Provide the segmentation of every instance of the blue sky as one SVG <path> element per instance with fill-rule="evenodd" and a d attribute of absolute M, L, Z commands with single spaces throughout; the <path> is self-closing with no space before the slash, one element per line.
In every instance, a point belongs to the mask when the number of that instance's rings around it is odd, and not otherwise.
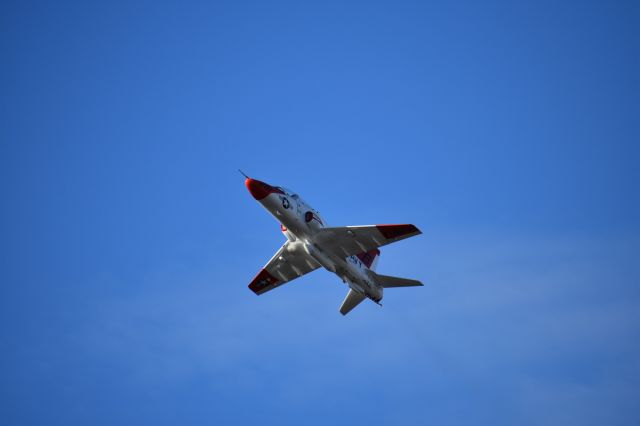
<path fill-rule="evenodd" d="M 639 11 L 634 1 L 536 2 L 170 2 L 4 2 L 0 8 L 1 95 L 0 168 L 2 193 L 0 311 L 0 416 L 6 424 L 363 424 L 530 424 L 637 425 L 640 419 L 637 401 L 640 390 L 640 203 L 638 199 Z M 378 268 L 382 273 L 422 279 L 425 288 L 387 291 L 383 308 L 367 302 L 344 318 L 337 311 L 347 289 L 335 276 L 321 270 L 259 298 L 245 287 L 284 240 L 275 221 L 249 195 L 236 168 L 264 181 L 296 189 L 330 224 L 415 223 L 425 234 L 383 249 Z"/>

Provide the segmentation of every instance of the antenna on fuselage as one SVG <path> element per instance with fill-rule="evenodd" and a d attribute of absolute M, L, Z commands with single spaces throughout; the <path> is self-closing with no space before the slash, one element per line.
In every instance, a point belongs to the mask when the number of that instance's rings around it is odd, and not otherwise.
<path fill-rule="evenodd" d="M 249 176 L 246 175 L 242 170 L 238 169 L 238 170 L 245 178 L 250 179 Z"/>

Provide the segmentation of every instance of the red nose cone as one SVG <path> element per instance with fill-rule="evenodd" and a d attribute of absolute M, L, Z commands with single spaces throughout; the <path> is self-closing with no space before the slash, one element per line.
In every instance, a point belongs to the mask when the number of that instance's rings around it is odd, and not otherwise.
<path fill-rule="evenodd" d="M 257 200 L 261 200 L 268 196 L 269 194 L 274 193 L 283 193 L 279 188 L 273 187 L 261 181 L 255 179 L 247 178 L 245 181 L 245 185 L 253 197 Z"/>

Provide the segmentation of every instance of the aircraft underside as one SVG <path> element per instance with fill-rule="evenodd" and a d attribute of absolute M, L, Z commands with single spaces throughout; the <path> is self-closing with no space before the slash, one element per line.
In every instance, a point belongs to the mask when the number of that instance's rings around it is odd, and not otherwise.
<path fill-rule="evenodd" d="M 374 271 L 380 253 L 379 247 L 421 234 L 420 230 L 411 224 L 327 227 L 319 213 L 306 204 L 298 195 L 279 187 L 275 187 L 247 177 L 245 184 L 251 193 L 281 224 L 281 230 L 288 239 L 250 283 L 249 288 L 258 295 L 265 293 L 321 267 L 334 273 L 349 286 L 349 291 L 339 311 L 344 315 L 367 298 L 379 304 L 383 296 L 383 288 L 390 287 L 422 286 L 419 281 L 381 275 Z"/>

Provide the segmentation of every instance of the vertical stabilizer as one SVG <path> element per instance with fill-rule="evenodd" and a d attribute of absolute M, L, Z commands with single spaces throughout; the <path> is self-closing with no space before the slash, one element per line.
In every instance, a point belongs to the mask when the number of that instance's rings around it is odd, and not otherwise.
<path fill-rule="evenodd" d="M 371 270 L 375 270 L 377 265 L 378 260 L 380 255 L 380 249 L 374 249 L 369 251 L 358 254 L 357 256 L 361 262 Z"/>

